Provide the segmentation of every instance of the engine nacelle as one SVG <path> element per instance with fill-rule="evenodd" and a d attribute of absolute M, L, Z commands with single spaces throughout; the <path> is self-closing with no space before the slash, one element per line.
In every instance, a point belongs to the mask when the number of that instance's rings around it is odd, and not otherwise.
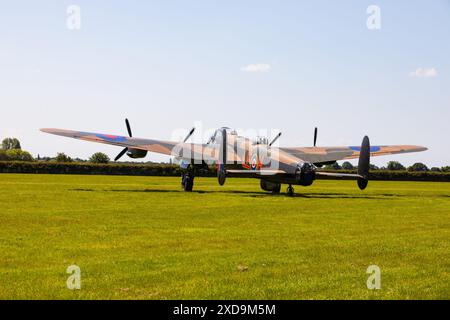
<path fill-rule="evenodd" d="M 313 165 L 309 163 L 304 163 L 300 165 L 299 165 L 297 169 L 295 174 L 295 178 L 297 182 L 297 184 L 304 186 L 310 186 L 313 182 L 315 179 L 316 174 L 315 173 L 315 169 Z"/>
<path fill-rule="evenodd" d="M 262 190 L 276 193 L 280 192 L 281 186 L 281 184 L 280 183 L 276 183 L 264 180 L 260 180 L 260 185 Z"/>
<path fill-rule="evenodd" d="M 146 156 L 148 151 L 139 149 L 131 149 L 129 148 L 127 152 L 127 156 L 134 159 L 143 158 Z"/>

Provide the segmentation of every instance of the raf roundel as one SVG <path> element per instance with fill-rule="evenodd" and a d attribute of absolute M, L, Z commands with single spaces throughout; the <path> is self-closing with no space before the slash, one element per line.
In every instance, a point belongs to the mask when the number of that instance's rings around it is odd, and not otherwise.
<path fill-rule="evenodd" d="M 251 164 L 251 168 L 254 170 L 256 170 L 257 164 L 257 156 L 256 154 L 252 156 Z"/>
<path fill-rule="evenodd" d="M 119 136 L 104 134 L 96 134 L 97 137 L 107 141 L 116 142 L 123 142 L 127 140 L 127 138 L 123 136 Z"/>

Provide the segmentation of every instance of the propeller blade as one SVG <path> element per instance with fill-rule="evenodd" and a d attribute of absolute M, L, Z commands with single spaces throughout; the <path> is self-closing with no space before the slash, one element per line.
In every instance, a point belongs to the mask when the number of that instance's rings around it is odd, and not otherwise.
<path fill-rule="evenodd" d="M 219 185 L 223 185 L 225 182 L 226 178 L 226 174 L 227 152 L 227 134 L 226 129 L 222 129 L 221 132 L 221 142 L 219 151 L 218 168 L 217 173 Z"/>
<path fill-rule="evenodd" d="M 128 133 L 130 137 L 132 137 L 132 133 L 130 125 L 128 119 L 125 119 L 125 121 Z"/>
<path fill-rule="evenodd" d="M 275 138 L 270 142 L 269 146 L 270 146 L 277 141 L 275 140 L 279 140 L 278 139 L 281 135 L 283 133 L 279 132 Z"/>
<path fill-rule="evenodd" d="M 317 137 L 318 129 L 319 128 L 315 127 L 314 134 L 314 147 L 316 147 Z"/>
<path fill-rule="evenodd" d="M 185 142 L 191 137 L 195 130 L 195 127 L 193 127 L 183 141 L 184 142 Z"/>
<path fill-rule="evenodd" d="M 127 146 L 126 148 L 125 148 L 118 154 L 114 160 L 115 161 L 119 160 L 128 150 Z"/>
<path fill-rule="evenodd" d="M 215 134 L 211 136 L 208 141 L 207 144 L 208 146 L 215 138 Z"/>
<path fill-rule="evenodd" d="M 357 182 L 360 189 L 363 190 L 367 187 L 369 175 L 370 163 L 370 141 L 369 139 L 366 135 L 363 139 L 362 145 L 361 146 L 359 159 L 358 166 L 358 175 L 360 175 L 360 178 L 358 178 Z"/>

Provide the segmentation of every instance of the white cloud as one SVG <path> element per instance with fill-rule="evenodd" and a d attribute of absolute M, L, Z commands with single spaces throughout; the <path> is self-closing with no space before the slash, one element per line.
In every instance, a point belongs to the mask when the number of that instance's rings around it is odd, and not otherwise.
<path fill-rule="evenodd" d="M 438 73 L 436 69 L 434 68 L 417 68 L 417 69 L 411 72 L 410 75 L 412 77 L 421 78 L 425 78 L 434 77 L 438 75 Z"/>
<path fill-rule="evenodd" d="M 272 67 L 268 64 L 250 64 L 240 69 L 243 71 L 248 72 L 266 72 L 270 70 L 271 68 Z"/>

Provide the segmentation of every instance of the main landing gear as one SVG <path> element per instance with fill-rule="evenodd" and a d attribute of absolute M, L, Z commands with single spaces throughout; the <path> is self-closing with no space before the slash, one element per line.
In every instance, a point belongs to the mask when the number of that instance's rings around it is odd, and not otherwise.
<path fill-rule="evenodd" d="M 294 194 L 294 189 L 290 183 L 287 189 L 287 192 L 288 196 L 293 196 Z"/>
<path fill-rule="evenodd" d="M 193 189 L 194 180 L 194 176 L 193 172 L 187 172 L 182 174 L 182 179 L 181 183 L 182 187 L 182 190 L 186 192 L 191 192 Z"/>

